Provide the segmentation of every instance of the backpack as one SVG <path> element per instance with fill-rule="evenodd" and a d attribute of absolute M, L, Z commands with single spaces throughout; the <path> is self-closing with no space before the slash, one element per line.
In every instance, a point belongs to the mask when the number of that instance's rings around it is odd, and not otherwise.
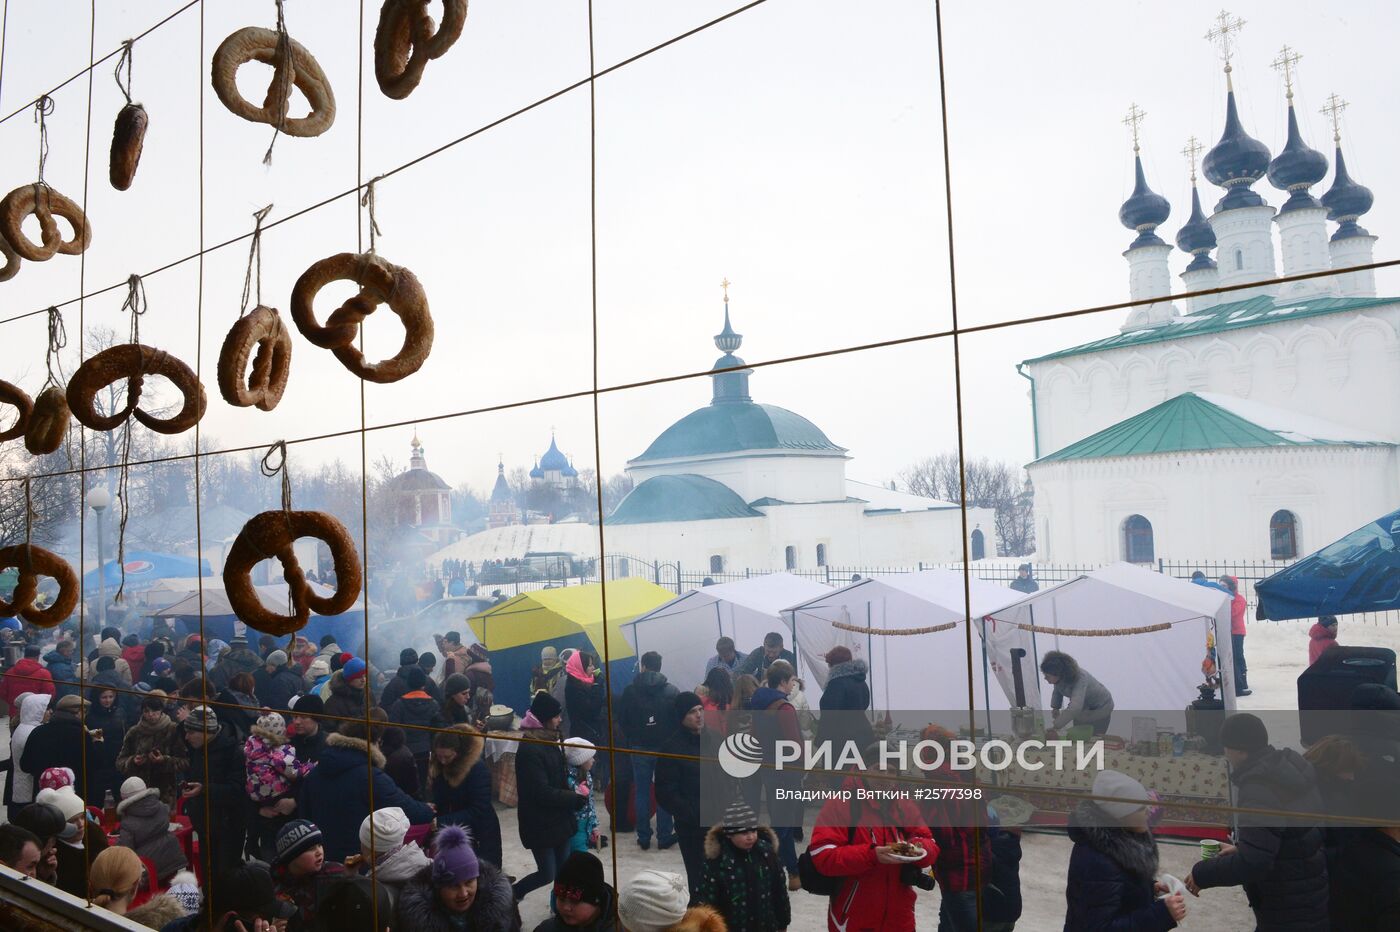
<path fill-rule="evenodd" d="M 637 690 L 635 702 L 638 734 L 626 736 L 633 748 L 659 749 L 674 730 L 674 703 L 677 691 L 668 683 L 658 689 Z"/>
<path fill-rule="evenodd" d="M 798 858 L 798 875 L 802 890 L 818 895 L 831 897 L 837 895 L 844 877 L 825 875 L 816 868 L 809 845 Z M 853 823 L 857 823 L 859 818 L 858 800 L 853 797 L 849 820 Z M 853 844 L 857 825 L 853 824 L 848 827 L 847 845 Z"/>

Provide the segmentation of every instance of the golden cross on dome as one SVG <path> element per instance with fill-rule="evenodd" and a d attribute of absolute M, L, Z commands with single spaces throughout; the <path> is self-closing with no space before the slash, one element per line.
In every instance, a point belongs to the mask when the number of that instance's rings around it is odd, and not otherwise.
<path fill-rule="evenodd" d="M 1234 51 L 1232 35 L 1241 31 L 1246 22 L 1238 16 L 1231 17 L 1228 12 L 1222 9 L 1215 19 L 1217 24 L 1205 34 L 1205 38 L 1217 46 L 1225 63 L 1224 69 L 1227 75 L 1227 84 L 1229 84 L 1229 75 L 1231 71 L 1231 59 Z"/>
<path fill-rule="evenodd" d="M 731 283 L 726 276 L 722 281 L 721 285 L 724 291 L 723 299 L 726 304 L 728 300 L 727 290 Z"/>
<path fill-rule="evenodd" d="M 1130 105 L 1128 113 L 1122 121 L 1123 125 L 1130 127 L 1133 139 L 1133 147 L 1135 154 L 1139 152 L 1139 141 L 1140 125 L 1147 114 L 1135 102 Z"/>
<path fill-rule="evenodd" d="M 1319 112 L 1327 115 L 1331 120 L 1334 131 L 1334 142 L 1340 143 L 1340 123 L 1341 113 L 1349 106 L 1348 102 L 1333 93 L 1327 99 L 1327 103 L 1321 108 Z"/>
<path fill-rule="evenodd" d="M 1181 150 L 1181 154 L 1187 158 L 1190 166 L 1190 180 L 1194 184 L 1197 178 L 1196 174 L 1197 160 L 1197 156 L 1205 148 L 1194 135 L 1189 136 L 1185 147 Z"/>
<path fill-rule="evenodd" d="M 1286 92 L 1286 97 L 1290 102 L 1293 97 L 1293 73 L 1298 63 L 1303 56 L 1285 44 L 1282 48 L 1278 57 L 1270 64 L 1274 69 L 1282 72 L 1284 76 Z"/>

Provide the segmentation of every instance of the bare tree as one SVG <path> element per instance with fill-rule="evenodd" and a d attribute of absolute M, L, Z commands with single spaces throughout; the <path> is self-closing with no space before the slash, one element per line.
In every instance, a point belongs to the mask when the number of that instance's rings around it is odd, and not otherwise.
<path fill-rule="evenodd" d="M 624 473 L 619 473 L 610 477 L 604 482 L 602 494 L 603 510 L 605 515 L 611 514 L 634 487 L 632 479 Z"/>
<path fill-rule="evenodd" d="M 997 552 L 1003 556 L 1017 556 L 1034 550 L 1033 512 L 1033 491 L 1023 470 L 1014 465 L 985 458 L 970 458 L 962 464 L 963 477 L 959 475 L 959 458 L 956 450 L 921 459 L 899 473 L 899 478 L 912 494 L 963 504 L 967 507 L 993 509 L 996 513 Z"/>

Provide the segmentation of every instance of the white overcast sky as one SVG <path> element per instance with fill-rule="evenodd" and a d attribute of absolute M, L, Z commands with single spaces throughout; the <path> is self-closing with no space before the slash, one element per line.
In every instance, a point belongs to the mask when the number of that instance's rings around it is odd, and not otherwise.
<path fill-rule="evenodd" d="M 718 355 L 710 340 L 721 324 L 720 278 L 730 278 L 733 319 L 750 363 L 947 330 L 952 322 L 935 15 L 928 0 L 844 4 L 820 0 L 772 0 L 597 80 L 594 139 L 586 84 L 379 183 L 380 254 L 413 270 L 426 286 L 438 330 L 431 358 L 420 372 L 399 384 L 366 388 L 368 426 L 590 390 L 594 386 L 590 147 L 596 143 L 598 383 L 604 387 L 706 369 Z M 1220 2 L 954 2 L 943 6 L 958 304 L 963 327 L 1126 300 L 1126 265 L 1120 254 L 1131 238 L 1115 216 L 1131 185 L 1131 147 L 1120 118 L 1134 100 L 1147 112 L 1142 145 L 1150 182 L 1174 207 L 1161 233 L 1170 240 L 1190 210 L 1182 144 L 1191 133 L 1212 145 L 1223 123 L 1224 75 L 1205 34 Z M 241 25 L 272 25 L 274 3 L 209 0 L 200 49 L 200 6 L 183 12 L 135 45 L 135 94 L 152 116 L 141 168 L 130 191 L 114 192 L 106 181 L 111 122 L 123 101 L 106 62 L 94 73 L 88 202 L 94 237 L 84 270 L 88 292 L 188 255 L 199 249 L 199 104 L 204 97 L 204 242 L 210 246 L 251 229 L 251 212 L 272 201 L 274 221 L 357 184 L 358 3 L 287 0 L 289 31 L 318 58 L 337 92 L 337 122 L 322 138 L 278 140 L 271 169 L 260 164 L 271 130 L 233 117 L 208 89 L 209 60 L 218 42 Z M 1330 128 L 1317 109 L 1333 90 L 1352 102 L 1342 129 L 1350 169 L 1378 198 L 1364 225 L 1380 236 L 1377 259 L 1394 256 L 1397 185 L 1385 167 L 1400 140 L 1389 106 L 1399 12 L 1387 2 L 1332 5 L 1246 1 L 1229 8 L 1246 19 L 1234 73 L 1246 128 L 1277 152 L 1285 135 L 1282 79 L 1268 66 L 1285 41 L 1304 54 L 1296 88 L 1306 140 L 1331 155 Z M 588 5 L 564 0 L 473 0 L 464 35 L 403 102 L 385 99 L 371 77 L 376 4 L 366 4 L 363 178 L 381 174 L 589 75 Z M 883 482 L 914 459 L 956 444 L 953 341 L 943 339 L 763 368 L 752 377 L 754 399 L 794 408 L 852 451 L 851 477 Z M 205 448 L 259 444 L 359 426 L 358 384 L 328 353 L 296 338 L 291 386 L 275 412 L 228 408 L 217 396 L 212 371 L 225 331 L 237 317 L 247 241 L 210 252 L 204 263 L 202 323 L 195 261 L 150 276 L 142 339 L 200 365 L 212 403 L 202 426 Z M 489 487 L 498 451 L 510 467 L 529 464 L 547 446 L 551 427 L 576 464 L 616 472 L 670 422 L 709 399 L 708 380 L 689 380 L 602 395 L 597 454 L 590 397 L 420 424 L 431 467 L 452 482 Z M 1022 462 L 1031 459 L 1029 404 L 1015 361 L 1116 331 L 1125 310 L 1075 320 L 965 335 L 960 346 L 967 452 Z M 89 40 L 88 0 L 8 0 L 0 112 L 9 113 L 85 66 Z M 263 301 L 287 312 L 292 283 L 312 261 L 356 247 L 357 206 L 350 196 L 272 229 L 264 237 Z M 741 5 L 736 2 L 594 0 L 595 59 L 600 70 Z M 84 77 L 55 92 L 47 180 L 81 201 L 88 85 Z M 61 255 L 0 286 L 0 317 L 11 318 L 78 295 L 81 260 Z M 43 381 L 44 317 L 4 322 L 3 377 L 36 393 Z M 181 6 L 178 2 L 98 2 L 95 44 L 99 57 Z M 27 111 L 0 123 L 0 161 L 6 190 L 34 180 L 38 131 Z M 127 329 L 120 290 L 87 301 L 85 325 Z M 411 426 L 369 433 L 369 455 L 406 459 Z M 384 309 L 367 326 L 372 355 L 393 353 L 402 333 Z M 293 458 L 358 460 L 358 442 L 304 444 Z M 239 76 L 244 93 L 260 101 L 270 71 L 250 65 Z M 1277 207 L 1284 196 L 1263 182 L 1255 188 Z M 1207 209 L 1221 192 L 1202 182 Z M 77 305 L 64 311 L 76 335 Z"/>

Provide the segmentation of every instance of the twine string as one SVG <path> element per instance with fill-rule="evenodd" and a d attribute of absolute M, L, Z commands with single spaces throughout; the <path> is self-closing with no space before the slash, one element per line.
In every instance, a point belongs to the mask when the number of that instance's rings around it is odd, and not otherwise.
<path fill-rule="evenodd" d="M 381 230 L 377 223 L 376 210 L 376 183 L 385 176 L 380 175 L 369 181 L 360 202 L 362 206 L 367 208 L 368 216 L 369 244 L 368 253 L 375 254 L 377 237 L 383 235 Z"/>
<path fill-rule="evenodd" d="M 47 95 L 43 95 L 36 101 L 34 119 L 39 125 L 39 150 L 37 187 L 45 187 L 44 174 L 49 150 L 47 124 L 47 117 L 53 114 L 55 107 L 53 99 Z"/>
<path fill-rule="evenodd" d="M 270 446 L 262 458 L 260 465 L 260 472 L 266 477 L 271 478 L 281 475 L 281 507 L 284 512 L 290 513 L 292 509 L 292 502 L 290 472 L 287 463 L 287 449 L 285 440 L 279 440 Z M 274 464 L 274 457 L 278 458 Z"/>
<path fill-rule="evenodd" d="M 116 65 L 114 76 L 117 86 L 122 92 L 128 105 L 132 104 L 132 49 L 136 39 L 127 39 L 122 42 L 121 52 Z M 122 76 L 123 66 L 125 66 L 126 75 L 124 83 Z"/>
<path fill-rule="evenodd" d="M 46 380 L 43 387 L 61 387 L 63 377 L 60 353 L 67 345 L 66 327 L 59 307 L 52 306 L 47 309 L 47 319 Z"/>
<path fill-rule="evenodd" d="M 274 53 L 277 63 L 274 69 L 280 69 L 283 74 L 289 73 L 292 66 L 291 40 L 285 24 L 284 0 L 275 0 L 277 17 L 276 18 L 277 46 Z M 287 87 L 285 98 L 277 103 L 277 117 L 272 138 L 263 159 L 263 164 L 271 166 L 273 149 L 278 137 L 284 130 L 285 123 L 290 105 L 291 87 Z"/>
<path fill-rule="evenodd" d="M 270 203 L 260 210 L 254 212 L 255 226 L 250 245 L 248 262 L 240 305 L 240 318 L 247 312 L 250 297 L 255 297 L 255 305 L 261 305 L 261 246 L 262 224 L 274 206 Z"/>
<path fill-rule="evenodd" d="M 131 312 L 131 318 L 129 336 L 129 342 L 136 344 L 140 343 L 139 323 L 140 317 L 145 315 L 148 309 L 148 302 L 142 277 L 138 274 L 132 273 L 127 280 L 128 293 L 120 310 Z"/>
<path fill-rule="evenodd" d="M 123 425 L 122 451 L 118 485 L 118 494 L 120 509 L 118 552 L 120 583 L 113 602 L 119 604 L 123 598 L 125 579 L 124 542 L 129 513 L 129 466 L 132 437 L 132 418 L 127 417 Z M 129 343 L 140 346 L 140 318 L 148 312 L 148 301 L 142 277 L 134 273 L 128 277 L 128 293 L 120 310 L 131 313 Z M 144 351 L 140 352 L 141 364 L 137 375 L 128 381 L 128 392 L 139 392 L 144 369 L 145 355 Z M 127 402 L 128 408 L 134 408 L 135 402 L 129 396 Z"/>

